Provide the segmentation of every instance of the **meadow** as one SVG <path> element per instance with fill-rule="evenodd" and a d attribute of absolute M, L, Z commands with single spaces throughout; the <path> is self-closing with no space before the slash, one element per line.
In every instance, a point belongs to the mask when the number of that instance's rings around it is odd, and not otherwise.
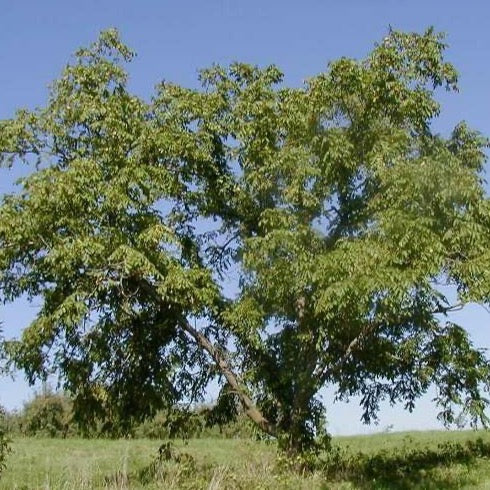
<path fill-rule="evenodd" d="M 231 489 L 413 489 L 454 489 L 458 488 L 479 489 L 490 488 L 490 432 L 456 431 L 452 432 L 417 432 L 334 438 L 332 451 L 323 458 L 323 463 L 302 470 L 278 455 L 274 444 L 250 439 L 219 439 L 205 438 L 167 443 L 145 439 L 122 439 L 118 440 L 69 438 L 65 439 L 35 438 L 15 438 L 12 443 L 13 451 L 7 460 L 7 468 L 0 480 L 0 489 L 13 490 L 41 489 L 45 490 L 64 489 Z"/>

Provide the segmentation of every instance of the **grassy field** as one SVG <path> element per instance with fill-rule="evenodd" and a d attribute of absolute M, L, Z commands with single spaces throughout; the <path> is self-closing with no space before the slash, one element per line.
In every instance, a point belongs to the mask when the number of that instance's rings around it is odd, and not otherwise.
<path fill-rule="evenodd" d="M 0 489 L 121 489 L 134 488 L 157 489 L 347 489 L 418 488 L 422 489 L 490 488 L 490 433 L 476 432 L 421 432 L 417 433 L 400 433 L 338 438 L 334 439 L 334 452 L 322 467 L 301 473 L 292 470 L 277 455 L 274 445 L 250 440 L 216 439 L 195 439 L 186 444 L 175 442 L 170 453 L 164 450 L 165 458 L 156 458 L 161 442 L 150 440 L 119 440 L 47 439 L 27 438 L 14 440 L 12 453 L 8 460 L 8 467 L 0 481 Z"/>

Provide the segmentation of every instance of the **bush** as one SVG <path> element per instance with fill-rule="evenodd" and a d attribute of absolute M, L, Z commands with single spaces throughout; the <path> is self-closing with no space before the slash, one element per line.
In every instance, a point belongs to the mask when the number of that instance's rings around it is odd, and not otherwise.
<path fill-rule="evenodd" d="M 245 415 L 240 413 L 233 419 L 224 421 L 216 420 L 212 415 L 212 407 L 199 407 L 189 411 L 180 408 L 164 411 L 159 411 L 154 417 L 143 422 L 135 427 L 132 434 L 136 438 L 144 438 L 165 440 L 168 439 L 209 438 L 231 439 L 232 438 L 255 438 L 256 432 L 253 426 Z"/>
<path fill-rule="evenodd" d="M 153 418 L 147 420 L 136 426 L 133 432 L 134 437 L 140 437 L 154 439 L 181 439 L 198 438 L 201 434 L 203 430 L 205 421 L 198 413 L 179 408 L 175 408 L 170 410 L 157 412 Z"/>
<path fill-rule="evenodd" d="M 31 436 L 66 437 L 68 434 L 77 433 L 72 423 L 72 407 L 71 400 L 63 394 L 59 393 L 55 393 L 48 389 L 41 394 L 38 393 L 33 399 L 25 404 L 23 411 L 19 418 L 19 429 L 24 435 Z"/>

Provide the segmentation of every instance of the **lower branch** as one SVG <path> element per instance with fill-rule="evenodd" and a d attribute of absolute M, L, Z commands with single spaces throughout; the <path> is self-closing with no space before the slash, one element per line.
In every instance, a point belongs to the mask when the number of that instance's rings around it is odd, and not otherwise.
<path fill-rule="evenodd" d="M 219 370 L 225 377 L 228 383 L 238 396 L 247 416 L 265 432 L 272 436 L 276 437 L 277 433 L 276 426 L 266 419 L 240 384 L 228 361 L 206 336 L 192 326 L 185 317 L 180 317 L 179 326 L 197 343 L 199 347 L 209 354 L 216 364 Z M 154 288 L 146 281 L 141 281 L 141 285 L 161 306 L 166 306 Z"/>
<path fill-rule="evenodd" d="M 219 350 L 210 342 L 208 338 L 192 326 L 186 319 L 180 323 L 180 327 L 192 337 L 200 347 L 210 355 L 225 378 L 233 390 L 238 396 L 247 416 L 264 431 L 270 435 L 276 436 L 277 432 L 275 426 L 268 421 L 262 414 L 251 399 L 240 385 L 236 376 L 229 363 Z"/>

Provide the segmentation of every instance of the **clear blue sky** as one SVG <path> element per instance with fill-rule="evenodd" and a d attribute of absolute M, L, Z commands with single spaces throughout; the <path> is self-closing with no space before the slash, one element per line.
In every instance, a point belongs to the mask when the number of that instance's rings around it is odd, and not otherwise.
<path fill-rule="evenodd" d="M 489 61 L 490 43 L 490 3 L 484 0 L 462 1 L 348 0 L 315 1 L 265 0 L 152 1 L 102 0 L 69 1 L 65 0 L 0 0 L 0 119 L 10 117 L 16 108 L 41 106 L 46 99 L 48 83 L 57 77 L 75 49 L 94 40 L 101 29 L 117 26 L 126 42 L 139 54 L 130 67 L 131 88 L 141 96 L 149 96 L 155 84 L 163 79 L 195 87 L 197 70 L 213 63 L 227 63 L 236 60 L 265 65 L 273 62 L 285 72 L 286 84 L 298 86 L 306 78 L 324 69 L 328 61 L 342 56 L 363 57 L 386 33 L 390 24 L 394 29 L 423 31 L 429 24 L 447 33 L 450 46 L 447 55 L 460 71 L 460 94 L 442 97 L 443 112 L 435 127 L 445 134 L 461 119 L 490 136 L 490 65 Z M 408 415 L 400 408 L 383 407 L 379 429 L 391 424 L 398 430 L 437 427 L 434 410 L 427 396 L 413 415 Z M 355 401 L 347 405 L 332 404 L 328 391 L 325 395 L 332 432 L 337 433 L 356 433 L 368 431 L 359 422 L 360 413 Z M 477 346 L 490 347 L 490 315 L 481 308 L 472 305 L 455 318 L 469 329 Z M 7 335 L 17 335 L 35 311 L 35 307 L 22 302 L 11 306 L 0 305 L 0 317 Z M 19 376 L 15 382 L 0 380 L 0 403 L 10 408 L 19 407 L 30 392 Z M 13 176 L 0 170 L 0 193 L 9 190 Z"/>

